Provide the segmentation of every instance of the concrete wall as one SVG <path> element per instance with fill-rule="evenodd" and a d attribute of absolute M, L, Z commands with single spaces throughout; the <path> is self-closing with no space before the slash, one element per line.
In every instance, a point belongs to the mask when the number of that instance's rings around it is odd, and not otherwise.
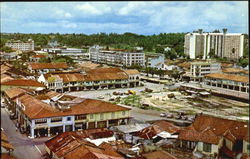
<path fill-rule="evenodd" d="M 211 152 L 207 152 L 203 151 L 203 142 L 198 142 L 197 146 L 197 150 L 202 152 L 203 153 L 207 155 L 214 155 L 212 154 L 217 153 L 218 155 L 219 150 L 218 145 L 216 145 L 212 144 L 211 147 Z"/>
<path fill-rule="evenodd" d="M 250 152 L 250 150 L 247 148 L 250 147 L 250 143 L 247 141 L 243 140 L 243 153 L 245 153 L 249 154 Z"/>

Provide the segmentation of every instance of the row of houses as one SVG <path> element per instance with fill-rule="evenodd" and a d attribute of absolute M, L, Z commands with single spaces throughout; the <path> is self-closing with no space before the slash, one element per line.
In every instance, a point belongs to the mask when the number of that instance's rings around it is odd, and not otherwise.
<path fill-rule="evenodd" d="M 225 119 L 203 114 L 200 114 L 196 116 L 194 123 L 186 127 L 179 127 L 172 123 L 163 120 L 155 122 L 151 124 L 136 124 L 114 126 L 109 129 L 98 129 L 84 130 L 72 132 L 67 132 L 60 134 L 49 140 L 45 144 L 46 150 L 51 158 L 68 158 L 69 155 L 81 157 L 86 155 L 84 151 L 72 150 L 75 149 L 80 149 L 82 145 L 92 146 L 96 149 L 101 149 L 105 151 L 100 151 L 96 154 L 91 150 L 87 152 L 95 154 L 93 158 L 99 159 L 98 154 L 107 157 L 105 152 L 107 149 L 113 153 L 114 151 L 117 156 L 109 156 L 112 158 L 123 158 L 146 159 L 158 158 L 165 159 L 190 158 L 194 158 L 195 156 L 199 158 L 228 159 L 233 159 L 237 158 L 241 159 L 245 159 L 249 158 L 250 147 L 249 140 L 248 123 L 239 121 Z M 79 144 L 73 146 L 74 141 L 84 141 L 83 145 Z M 175 154 L 180 149 L 184 154 L 179 153 Z M 62 153 L 63 150 L 66 153 Z"/>
<path fill-rule="evenodd" d="M 110 103 L 98 100 L 90 99 L 84 99 L 57 93 L 52 91 L 45 93 L 40 94 L 35 91 L 31 89 L 17 88 L 12 88 L 4 91 L 3 97 L 8 109 L 11 113 L 13 119 L 17 119 L 18 126 L 21 131 L 25 132 L 32 138 L 40 136 L 49 136 L 68 131 L 74 131 L 82 129 L 105 128 L 114 125 L 127 124 L 130 118 L 129 113 L 130 109 L 123 107 Z"/>
<path fill-rule="evenodd" d="M 70 91 L 75 91 L 104 89 L 114 88 L 135 87 L 140 85 L 139 71 L 135 70 L 122 70 L 118 68 L 96 68 L 83 73 L 84 72 L 57 72 L 39 75 L 41 76 L 37 80 L 47 86 L 47 88 L 51 90 L 63 92 Z"/>

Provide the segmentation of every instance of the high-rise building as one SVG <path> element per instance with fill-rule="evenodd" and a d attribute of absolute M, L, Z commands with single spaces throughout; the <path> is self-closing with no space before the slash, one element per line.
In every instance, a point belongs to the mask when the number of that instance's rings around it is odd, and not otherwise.
<path fill-rule="evenodd" d="M 33 51 L 34 49 L 34 41 L 31 39 L 30 39 L 26 42 L 21 42 L 20 40 L 16 41 L 7 41 L 9 42 L 5 43 L 5 46 L 11 47 L 11 48 L 23 51 Z"/>
<path fill-rule="evenodd" d="M 205 58 L 210 58 L 211 56 L 218 57 L 225 57 L 229 59 L 238 59 L 243 56 L 244 35 L 243 34 L 235 33 L 227 33 L 227 29 L 223 29 L 223 33 L 203 33 L 201 29 L 200 28 L 199 32 L 191 33 L 186 34 L 185 37 L 184 49 L 184 53 L 192 59 L 200 58 L 207 59 Z"/>

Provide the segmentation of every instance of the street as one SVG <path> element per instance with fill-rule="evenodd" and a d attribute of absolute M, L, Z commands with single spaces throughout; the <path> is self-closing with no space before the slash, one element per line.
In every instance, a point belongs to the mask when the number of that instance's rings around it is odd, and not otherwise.
<path fill-rule="evenodd" d="M 7 112 L 5 108 L 1 108 L 1 126 L 4 130 L 7 136 L 9 141 L 14 147 L 14 156 L 18 159 L 41 159 L 43 154 L 45 154 L 45 151 L 43 143 L 47 140 L 49 139 L 47 138 L 33 139 L 29 139 L 26 135 L 22 134 L 18 131 L 16 131 L 16 127 L 13 121 L 11 121 Z"/>

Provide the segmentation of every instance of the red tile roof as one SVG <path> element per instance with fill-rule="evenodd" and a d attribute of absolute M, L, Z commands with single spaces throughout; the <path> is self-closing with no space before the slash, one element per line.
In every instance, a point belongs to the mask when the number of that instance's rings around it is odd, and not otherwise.
<path fill-rule="evenodd" d="M 101 133 L 110 132 L 109 130 L 105 129 L 93 129 L 91 130 L 86 130 L 79 132 L 67 132 L 60 134 L 53 138 L 45 142 L 46 147 L 52 152 L 56 154 L 57 157 L 62 157 L 66 159 L 71 159 L 75 158 L 82 159 L 107 159 L 111 158 L 114 159 L 122 159 L 124 158 L 117 153 L 112 150 L 103 148 L 104 147 L 98 147 L 91 143 L 87 142 L 84 138 L 90 137 L 97 133 Z"/>
<path fill-rule="evenodd" d="M 25 86 L 40 87 L 45 87 L 45 85 L 43 85 L 43 84 L 39 82 L 34 80 L 20 79 L 13 79 L 15 80 L 11 80 L 6 82 L 1 83 L 2 85 L 17 86 Z"/>
<path fill-rule="evenodd" d="M 197 116 L 193 124 L 187 127 L 182 129 L 179 134 L 178 138 L 182 140 L 193 141 L 199 141 L 214 144 L 218 144 L 219 140 L 219 138 L 224 137 L 230 139 L 234 138 L 234 137 L 238 140 L 242 140 L 248 133 L 248 123 L 246 122 L 237 121 L 225 119 L 220 118 L 206 115 L 200 115 L 198 116 Z"/>
<path fill-rule="evenodd" d="M 240 73 L 249 74 L 249 71 L 243 69 L 237 68 L 225 68 L 221 70 L 223 71 L 221 72 L 228 73 Z"/>
<path fill-rule="evenodd" d="M 8 98 L 9 97 L 11 99 L 13 99 L 19 96 L 24 95 L 27 91 L 27 90 L 20 88 L 10 88 L 12 89 L 8 89 L 4 91 Z"/>
<path fill-rule="evenodd" d="M 145 128 L 140 131 L 139 131 L 137 135 L 140 137 L 147 139 L 153 139 L 151 138 L 162 132 L 165 131 L 172 134 L 176 133 L 181 129 L 177 126 L 176 126 L 173 124 L 169 122 L 165 121 L 158 121 L 156 122 L 150 126 Z"/>
<path fill-rule="evenodd" d="M 1 154 L 1 159 L 15 159 L 17 158 L 8 154 Z"/>
<path fill-rule="evenodd" d="M 125 72 L 129 75 L 136 75 L 141 73 L 137 70 L 135 69 L 130 69 L 128 70 L 124 70 L 124 72 Z"/>
<path fill-rule="evenodd" d="M 33 55 L 32 58 L 45 58 L 47 56 L 43 55 Z"/>
<path fill-rule="evenodd" d="M 242 82 L 249 83 L 249 77 L 237 75 L 228 74 L 218 73 L 211 73 L 213 74 L 209 74 L 205 75 L 205 77 L 219 79 L 229 80 L 233 81 Z"/>
<path fill-rule="evenodd" d="M 111 112 L 122 111 L 131 110 L 128 108 L 126 108 L 118 105 L 103 101 L 91 99 L 86 99 L 82 102 L 73 106 L 72 106 L 66 111 L 62 111 L 51 106 L 30 95 L 24 94 L 26 95 L 21 96 L 19 99 L 25 108 L 24 113 L 31 119 L 36 119 L 50 117 L 72 115 L 91 114 L 98 113 Z"/>
<path fill-rule="evenodd" d="M 101 68 L 99 69 L 95 69 L 88 72 L 87 73 L 86 75 L 79 73 L 61 73 L 55 74 L 51 73 L 47 74 L 44 75 L 47 80 L 50 78 L 48 77 L 58 77 L 62 78 L 64 83 L 70 82 L 85 81 L 94 81 L 111 80 L 124 79 L 128 79 L 128 75 L 122 70 L 121 70 L 118 68 Z"/>
<path fill-rule="evenodd" d="M 6 133 L 1 130 L 1 147 L 3 147 L 8 150 L 14 150 L 14 149 L 13 145 L 9 143 L 7 136 L 8 135 L 4 134 Z"/>
<path fill-rule="evenodd" d="M 143 154 L 141 155 L 147 159 L 178 159 L 172 155 L 171 154 L 167 152 L 162 150 L 158 150 L 158 151 L 151 152 Z"/>
<path fill-rule="evenodd" d="M 68 67 L 68 65 L 66 63 L 62 62 L 60 63 L 29 63 L 30 67 L 34 70 L 39 69 L 67 69 Z"/>

